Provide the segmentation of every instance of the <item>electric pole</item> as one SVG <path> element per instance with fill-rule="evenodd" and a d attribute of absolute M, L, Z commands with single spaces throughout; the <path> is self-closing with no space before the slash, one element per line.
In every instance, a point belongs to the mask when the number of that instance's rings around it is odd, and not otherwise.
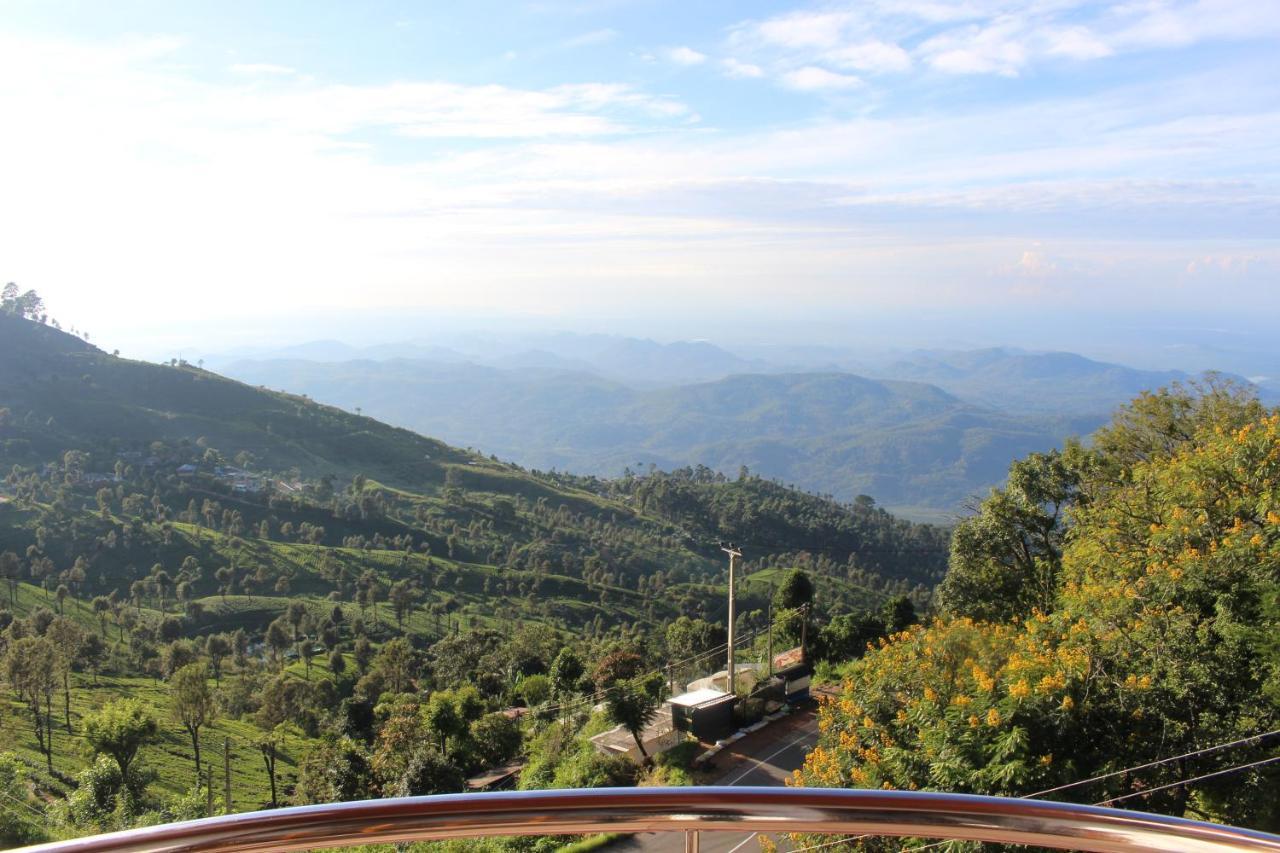
<path fill-rule="evenodd" d="M 735 561 L 742 556 L 741 551 L 731 543 L 721 543 L 721 550 L 729 555 L 728 606 L 728 665 L 727 670 L 728 692 L 731 696 L 736 694 L 735 639 Z"/>

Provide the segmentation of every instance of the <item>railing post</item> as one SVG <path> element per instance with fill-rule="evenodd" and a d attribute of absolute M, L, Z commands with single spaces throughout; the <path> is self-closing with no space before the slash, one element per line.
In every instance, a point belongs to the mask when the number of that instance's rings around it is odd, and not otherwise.
<path fill-rule="evenodd" d="M 698 830 L 685 830 L 685 853 L 699 853 L 700 839 L 700 835 Z"/>

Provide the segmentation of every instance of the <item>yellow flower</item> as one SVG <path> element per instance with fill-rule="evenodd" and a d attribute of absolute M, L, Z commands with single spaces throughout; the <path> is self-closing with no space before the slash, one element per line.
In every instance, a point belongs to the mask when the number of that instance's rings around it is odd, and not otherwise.
<path fill-rule="evenodd" d="M 926 686 L 924 689 L 924 698 L 929 701 L 933 702 L 937 700 L 937 693 L 933 688 Z"/>
<path fill-rule="evenodd" d="M 1030 695 L 1031 690 L 1026 678 L 1019 680 L 1009 688 L 1009 694 L 1015 698 L 1022 699 Z"/>
<path fill-rule="evenodd" d="M 987 712 L 986 719 L 987 726 L 995 727 L 1000 725 L 1002 721 L 1001 715 L 997 709 L 993 707 Z"/>
<path fill-rule="evenodd" d="M 1068 695 L 1063 698 L 1061 705 L 1062 710 L 1067 711 L 1071 710 L 1074 706 L 1074 699 Z"/>

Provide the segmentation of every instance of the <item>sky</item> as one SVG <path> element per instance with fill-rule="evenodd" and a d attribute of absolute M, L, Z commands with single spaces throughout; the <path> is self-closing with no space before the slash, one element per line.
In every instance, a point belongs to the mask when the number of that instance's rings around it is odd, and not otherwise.
<path fill-rule="evenodd" d="M 1037 326 L 1098 316 L 1206 317 L 1248 325 L 1280 312 L 1280 0 L 1135 0 L 1108 4 L 1062 0 L 866 0 L 857 3 L 655 2 L 648 0 L 542 0 L 538 2 L 193 2 L 0 0 L 0 279 L 40 290 L 58 318 L 131 355 L 338 335 L 362 342 L 446 322 L 495 321 L 685 336 L 701 327 L 835 341 L 860 319 L 887 318 L 905 329 L 911 316 L 1037 318 Z"/>

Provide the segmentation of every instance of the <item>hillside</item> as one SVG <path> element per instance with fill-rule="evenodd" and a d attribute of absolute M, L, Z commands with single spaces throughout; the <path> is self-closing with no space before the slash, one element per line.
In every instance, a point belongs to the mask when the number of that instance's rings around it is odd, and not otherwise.
<path fill-rule="evenodd" d="M 886 505 L 938 517 L 953 516 L 968 499 L 1001 482 L 1009 462 L 1021 454 L 1057 445 L 1067 435 L 1091 431 L 1101 418 L 1015 416 L 965 402 L 936 387 L 915 382 L 876 381 L 844 373 L 744 374 L 704 383 L 656 389 L 638 389 L 590 373 L 547 369 L 504 369 L 478 365 L 405 360 L 332 363 L 284 360 L 239 362 L 227 368 L 230 374 L 255 384 L 294 389 L 346 408 L 358 407 L 385 420 L 539 468 L 614 476 L 631 466 L 670 468 L 701 463 L 730 474 L 745 466 L 759 474 L 847 500 L 866 493 Z"/>
<path fill-rule="evenodd" d="M 0 465 L 12 469 L 10 491 L 29 500 L 63 489 L 68 513 L 80 501 L 98 517 L 60 522 L 80 541 L 59 544 L 71 558 L 82 542 L 111 528 L 101 504 L 138 513 L 128 494 L 142 488 L 149 515 L 164 524 L 238 530 L 242 539 L 253 531 L 323 549 L 355 542 L 407 542 L 440 558 L 562 575 L 631 588 L 659 569 L 670 578 L 715 575 L 721 568 L 713 529 L 689 539 L 687 520 L 661 516 L 636 505 L 634 492 L 646 478 L 616 482 L 532 472 L 297 396 L 252 387 L 185 364 L 160 365 L 117 358 L 52 328 L 10 316 L 0 316 Z M 781 553 L 820 552 L 843 564 L 860 548 L 859 536 L 878 537 L 902 524 L 879 509 L 833 503 L 752 479 L 700 481 L 693 499 L 696 514 L 706 519 L 724 495 L 734 495 L 735 510 L 722 521 L 734 526 L 737 516 L 774 517 L 766 540 L 755 541 L 751 524 L 734 533 L 758 560 Z M 936 537 L 923 569 L 906 559 L 862 565 L 892 581 L 901 576 L 929 585 L 944 561 L 945 542 Z M 838 541 L 819 541 L 800 516 L 783 515 L 791 503 L 855 522 L 860 534 Z M 860 392 L 831 406 L 822 416 L 835 422 L 842 411 L 878 405 Z M 948 406 L 944 395 L 912 389 L 922 410 Z M 591 390 L 570 386 L 583 398 L 607 398 L 618 390 L 599 379 Z M 785 407 L 753 416 L 784 429 Z M 690 403 L 674 397 L 652 418 L 659 419 Z M 8 542 L 25 548 L 32 533 L 10 532 Z M 101 559 L 123 566 L 135 558 L 109 553 Z M 200 562 L 221 560 L 201 543 Z M 437 395 L 427 395 L 441 411 L 452 404 Z M 520 422 L 492 411 L 493 421 Z M 263 562 L 281 562 L 279 553 L 262 556 Z M 409 387 L 400 396 L 413 396 L 423 389 Z M 216 504 L 216 519 L 203 507 Z M 291 535 L 276 532 L 287 522 Z M 20 521 L 29 532 L 36 522 Z"/>
<path fill-rule="evenodd" d="M 135 697 L 158 711 L 158 734 L 141 752 L 147 773 L 131 782 L 151 789 L 126 817 L 157 820 L 204 813 L 204 799 L 181 799 L 197 789 L 192 743 L 177 725 L 177 681 L 217 702 L 204 744 L 230 743 L 234 807 L 324 799 L 325 751 L 344 738 L 376 771 L 343 798 L 392 792 L 405 771 L 385 742 L 399 730 L 373 712 L 424 698 L 457 704 L 480 729 L 452 735 L 457 746 L 439 757 L 452 775 L 413 791 L 456 790 L 459 776 L 540 748 L 519 725 L 489 719 L 510 705 L 547 703 L 548 674 L 566 646 L 591 665 L 622 648 L 653 667 L 705 651 L 726 613 L 725 563 L 716 542 L 730 536 L 744 549 L 741 627 L 758 629 L 774 588 L 794 566 L 808 569 L 821 590 L 812 616 L 870 612 L 903 595 L 923 606 L 945 569 L 948 531 L 897 519 L 865 499 L 847 505 L 747 475 L 730 480 L 703 467 L 606 479 L 526 470 L 297 396 L 252 387 L 182 363 L 159 365 L 121 359 L 49 326 L 0 314 L 0 613 L 0 652 L 9 674 L 0 709 L 7 746 L 0 758 L 27 780 L 5 792 L 33 809 L 57 806 L 38 828 L 74 833 L 122 825 L 83 799 L 102 782 L 82 745 L 84 733 L 110 701 Z M 545 760 L 565 765 L 542 782 L 573 785 L 634 782 L 633 772 L 612 764 L 604 776 L 572 776 L 593 753 L 583 734 Z M 559 685 L 561 699 L 589 711 L 594 686 L 580 673 Z M 24 692 L 24 674 L 44 660 L 60 689 L 42 695 Z M 599 732 L 604 719 L 575 711 L 569 732 Z M 676 643 L 667 630 L 682 617 L 698 630 Z M 494 726 L 506 731 L 500 751 L 491 748 Z"/>
<path fill-rule="evenodd" d="M 1190 379 L 1188 374 L 1175 370 L 1160 371 L 1139 369 L 1098 361 L 1068 352 L 1029 353 L 999 348 L 968 351 L 919 351 L 879 369 L 877 375 L 898 379 L 931 383 L 969 401 L 1012 413 L 1108 415 L 1119 405 L 1146 391 L 1150 391 Z"/>

